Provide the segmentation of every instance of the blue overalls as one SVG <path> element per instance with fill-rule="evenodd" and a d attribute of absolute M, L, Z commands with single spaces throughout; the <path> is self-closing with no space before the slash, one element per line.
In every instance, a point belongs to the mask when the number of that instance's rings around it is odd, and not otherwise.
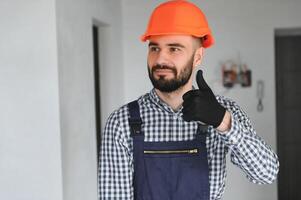
<path fill-rule="evenodd" d="M 141 129 L 142 120 L 141 120 L 138 102 L 134 101 L 128 104 L 130 115 L 129 122 L 131 130 L 131 135 L 133 139 L 134 176 L 133 182 L 134 192 L 134 200 L 209 200 L 209 175 L 207 154 L 206 145 L 206 133 L 207 128 L 202 126 L 198 126 L 198 132 L 194 140 L 186 141 L 156 142 L 144 142 L 144 134 Z"/>

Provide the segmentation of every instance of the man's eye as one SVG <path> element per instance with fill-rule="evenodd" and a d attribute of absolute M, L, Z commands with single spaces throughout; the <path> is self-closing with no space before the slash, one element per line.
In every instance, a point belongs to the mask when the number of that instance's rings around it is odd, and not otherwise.
<path fill-rule="evenodd" d="M 159 48 L 154 46 L 152 47 L 150 47 L 150 51 L 155 52 L 159 51 Z"/>
<path fill-rule="evenodd" d="M 182 50 L 179 48 L 175 47 L 171 47 L 170 50 L 172 52 L 176 52 Z"/>

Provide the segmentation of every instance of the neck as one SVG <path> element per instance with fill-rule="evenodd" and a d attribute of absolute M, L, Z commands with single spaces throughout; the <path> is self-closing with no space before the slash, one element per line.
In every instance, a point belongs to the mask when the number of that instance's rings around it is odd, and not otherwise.
<path fill-rule="evenodd" d="M 160 98 L 162 100 L 166 103 L 175 111 L 177 111 L 181 106 L 183 102 L 182 96 L 187 92 L 192 89 L 192 80 L 190 79 L 187 84 L 186 84 L 180 88 L 175 91 L 169 93 L 160 91 L 161 90 L 155 89 L 155 90 L 157 94 Z"/>

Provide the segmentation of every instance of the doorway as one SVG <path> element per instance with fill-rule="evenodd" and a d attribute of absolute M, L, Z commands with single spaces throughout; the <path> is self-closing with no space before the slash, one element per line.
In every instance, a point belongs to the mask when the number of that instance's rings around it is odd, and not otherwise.
<path fill-rule="evenodd" d="M 278 181 L 278 200 L 292 200 L 301 199 L 301 194 L 299 191 L 299 181 L 301 178 L 301 161 L 300 157 L 301 153 L 301 136 L 300 132 L 301 118 L 300 114 L 301 112 L 301 29 L 281 29 L 275 31 L 275 44 L 276 72 L 276 92 L 277 136 L 277 150 L 279 158 L 280 166 Z"/>
<path fill-rule="evenodd" d="M 99 41 L 99 28 L 95 25 L 92 26 L 93 40 L 93 50 L 94 70 L 94 86 L 95 106 L 95 115 L 96 135 L 97 155 L 97 164 L 99 161 L 100 141 L 101 139 L 100 135 L 101 131 L 101 102 L 100 79 L 100 60 Z"/>

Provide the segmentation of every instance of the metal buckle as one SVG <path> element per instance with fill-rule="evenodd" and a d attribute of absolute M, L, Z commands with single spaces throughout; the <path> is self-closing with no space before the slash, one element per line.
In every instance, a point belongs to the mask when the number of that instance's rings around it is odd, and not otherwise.
<path fill-rule="evenodd" d="M 135 135 L 137 134 L 141 134 L 141 127 L 142 121 L 140 120 L 136 120 L 130 119 L 129 122 L 131 130 L 131 134 Z"/>

